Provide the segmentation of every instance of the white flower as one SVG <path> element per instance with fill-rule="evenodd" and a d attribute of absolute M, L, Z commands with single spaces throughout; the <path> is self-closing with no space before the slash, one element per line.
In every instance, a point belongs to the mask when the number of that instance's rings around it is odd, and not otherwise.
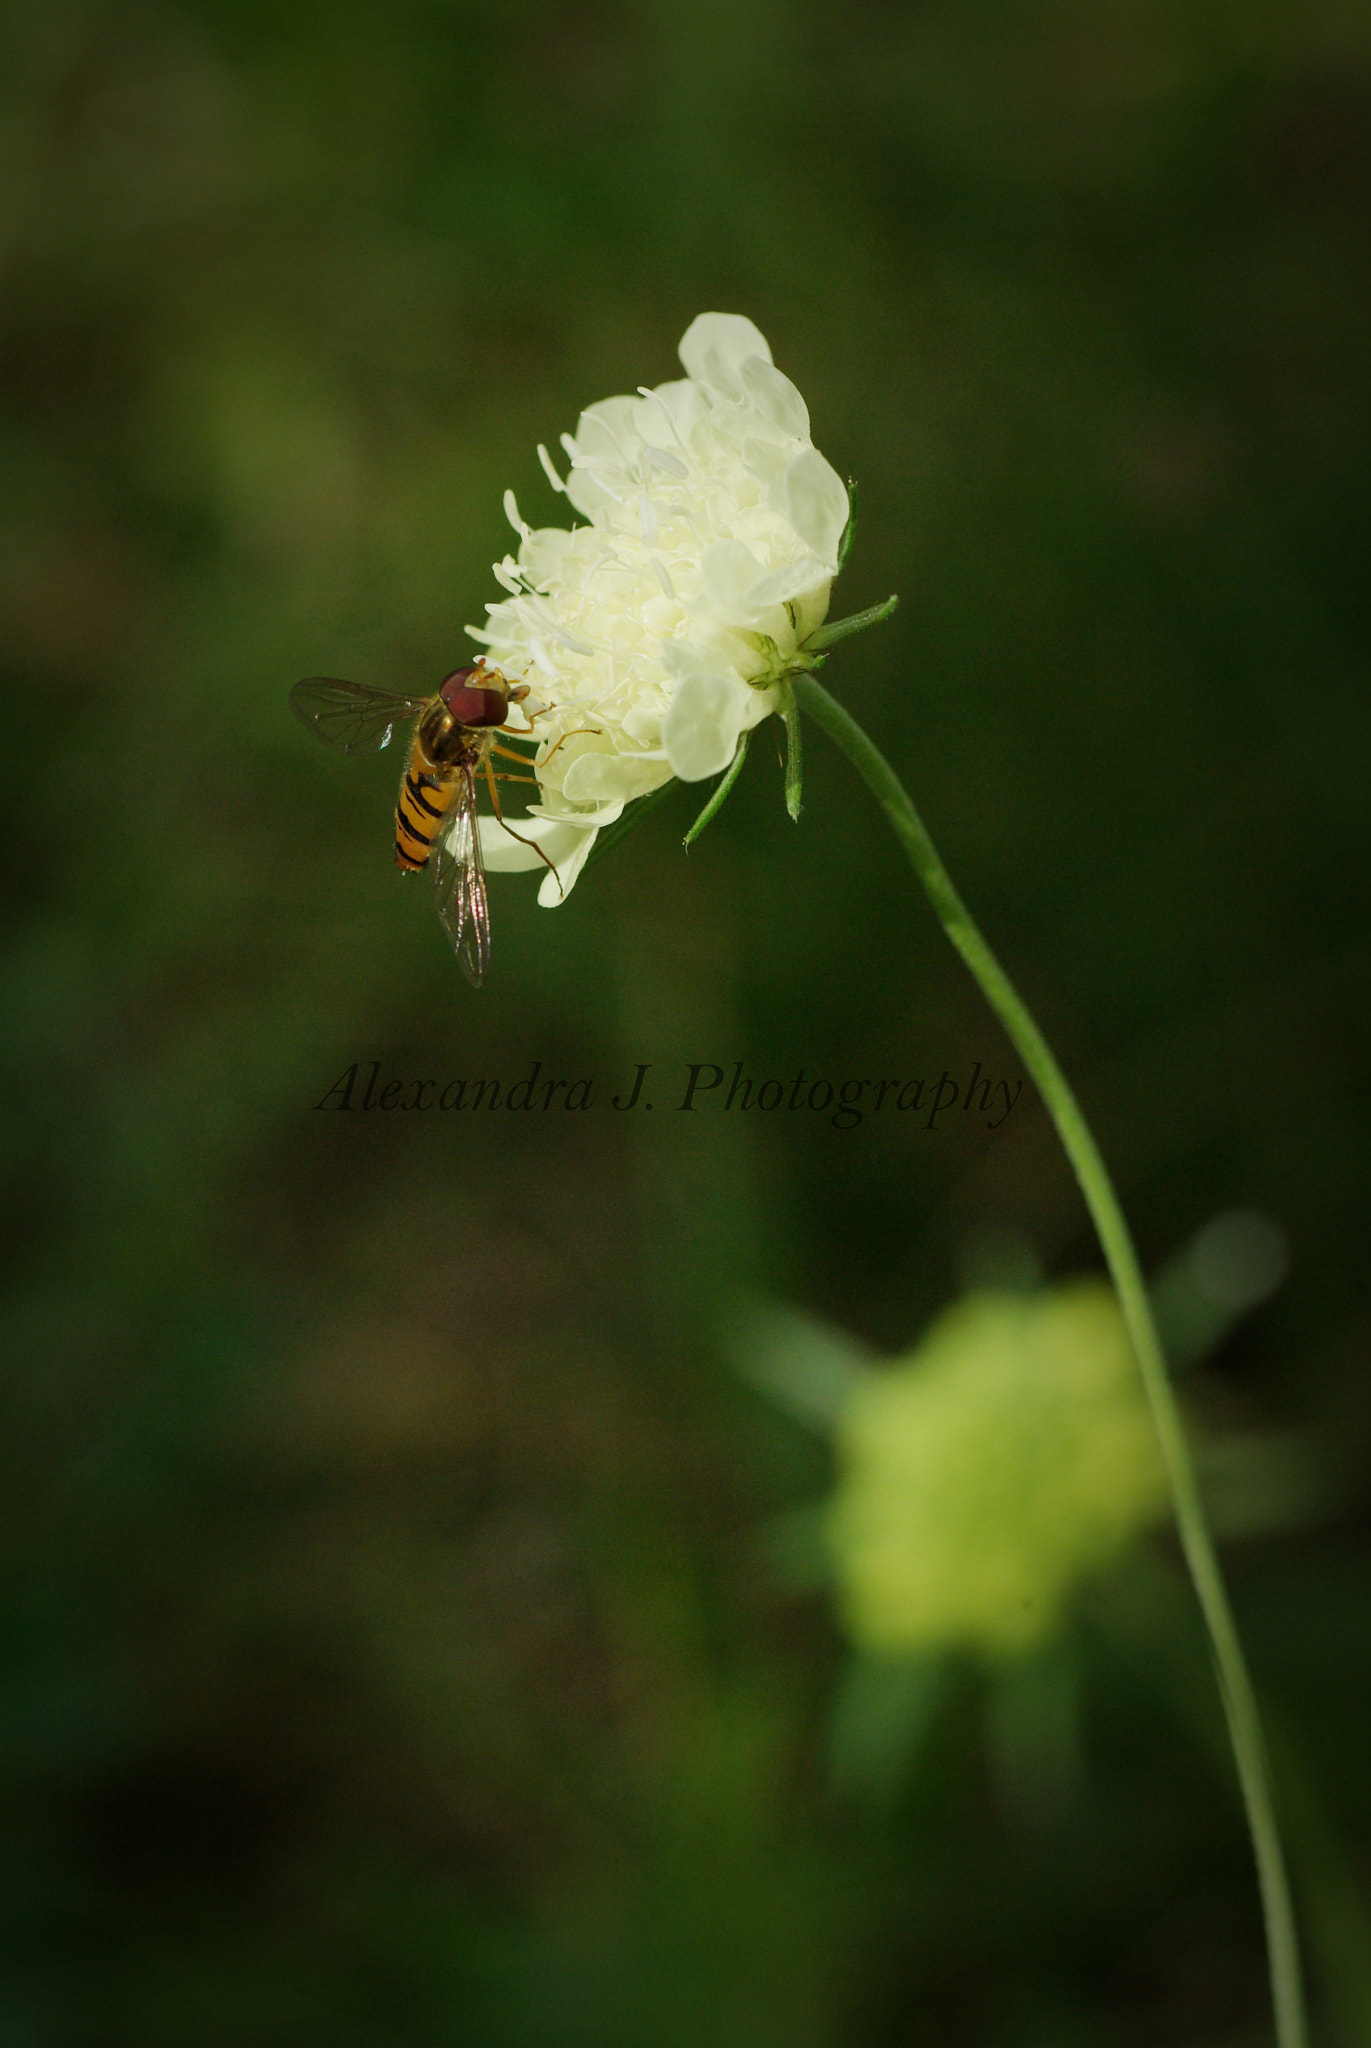
<path fill-rule="evenodd" d="M 582 413 L 576 436 L 562 438 L 572 471 L 564 483 L 543 447 L 538 451 L 549 478 L 590 524 L 532 531 L 507 492 L 505 508 L 520 538 L 518 554 L 494 566 L 508 597 L 490 606 L 487 630 L 467 629 L 505 676 L 532 684 L 531 706 L 547 705 L 534 721 L 540 801 L 511 823 L 524 838 L 536 841 L 558 872 L 545 874 L 539 902 L 555 905 L 572 886 L 600 829 L 616 820 L 625 804 L 676 776 L 694 782 L 728 767 L 742 735 L 777 706 L 777 686 L 803 642 L 824 621 L 849 504 L 843 482 L 810 442 L 807 408 L 795 387 L 774 367 L 765 337 L 740 315 L 703 314 L 692 323 L 679 347 L 687 379 L 600 402 Z M 538 853 L 483 817 L 482 846 L 491 869 L 541 866 Z"/>

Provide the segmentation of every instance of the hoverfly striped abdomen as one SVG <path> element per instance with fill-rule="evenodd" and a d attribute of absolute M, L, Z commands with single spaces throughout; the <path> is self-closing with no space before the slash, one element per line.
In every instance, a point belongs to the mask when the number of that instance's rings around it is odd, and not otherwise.
<path fill-rule="evenodd" d="M 420 719 L 396 807 L 396 863 L 407 872 L 424 868 L 465 781 L 469 784 L 482 763 L 488 742 L 457 718 L 441 692 L 430 702 Z M 453 693 L 497 698 L 503 715 L 507 714 L 507 701 L 500 690 L 468 690 Z"/>
<path fill-rule="evenodd" d="M 401 788 L 396 808 L 395 853 L 397 865 L 408 871 L 419 871 L 427 865 L 435 841 L 444 827 L 457 793 L 457 781 L 451 777 L 443 779 L 430 772 L 420 763 L 420 746 L 416 743 Z"/>

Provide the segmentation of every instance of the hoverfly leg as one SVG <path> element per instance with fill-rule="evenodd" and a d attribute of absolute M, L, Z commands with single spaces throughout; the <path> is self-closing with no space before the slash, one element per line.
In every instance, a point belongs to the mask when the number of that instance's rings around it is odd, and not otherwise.
<path fill-rule="evenodd" d="M 514 831 L 504 818 L 497 788 L 497 780 L 488 756 L 484 765 L 489 790 L 496 818 L 504 830 L 521 843 L 532 848 L 557 880 L 560 889 L 560 876 L 555 865 L 539 845 Z M 516 776 L 507 779 L 524 779 Z"/>
<path fill-rule="evenodd" d="M 507 690 L 508 703 L 522 705 L 531 694 L 532 686 L 523 682 Z M 548 715 L 557 708 L 554 702 L 542 704 L 535 710 L 524 713 L 530 729 L 536 720 Z M 510 736 L 523 739 L 536 737 L 530 730 L 506 725 L 498 729 L 507 731 Z"/>
<path fill-rule="evenodd" d="M 546 765 L 546 762 L 551 760 L 560 747 L 569 738 L 586 734 L 593 736 L 601 736 L 601 729 L 591 728 L 578 728 L 561 736 L 551 749 L 541 765 Z"/>

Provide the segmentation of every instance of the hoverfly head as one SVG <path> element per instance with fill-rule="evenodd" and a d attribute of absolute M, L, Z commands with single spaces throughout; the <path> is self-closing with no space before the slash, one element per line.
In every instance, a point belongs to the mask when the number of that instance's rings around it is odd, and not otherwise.
<path fill-rule="evenodd" d="M 456 670 L 443 679 L 439 694 L 456 723 L 468 728 L 495 727 L 504 724 L 508 715 L 508 696 L 499 671 L 486 669 L 483 660 L 474 665 Z"/>

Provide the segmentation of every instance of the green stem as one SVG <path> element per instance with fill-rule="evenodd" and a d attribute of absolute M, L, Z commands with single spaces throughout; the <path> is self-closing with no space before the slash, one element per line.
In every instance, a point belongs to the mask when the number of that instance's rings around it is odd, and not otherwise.
<path fill-rule="evenodd" d="M 1275 1812 L 1269 1764 L 1252 1682 L 1205 1514 L 1179 1408 L 1171 1386 L 1131 1234 L 1093 1135 L 1048 1044 L 970 915 L 900 781 L 872 741 L 810 673 L 791 677 L 796 700 L 846 755 L 888 817 L 950 939 L 1009 1035 L 1040 1092 L 1077 1177 L 1105 1254 L 1134 1348 L 1167 1468 L 1179 1537 L 1208 1632 L 1254 1849 L 1264 1917 L 1278 2048 L 1305 2048 L 1306 2038 L 1299 1954 L 1290 1891 Z"/>

